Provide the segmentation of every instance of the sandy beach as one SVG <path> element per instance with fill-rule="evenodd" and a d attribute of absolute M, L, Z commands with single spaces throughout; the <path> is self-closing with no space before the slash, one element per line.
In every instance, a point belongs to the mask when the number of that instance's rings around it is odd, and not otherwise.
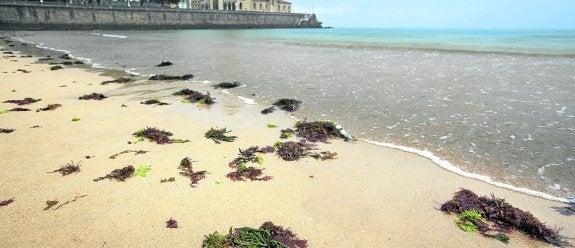
<path fill-rule="evenodd" d="M 269 181 L 233 182 L 225 176 L 233 170 L 227 164 L 237 156 L 238 150 L 254 146 L 267 146 L 279 141 L 280 129 L 293 127 L 295 120 L 282 110 L 265 116 L 259 113 L 266 105 L 250 105 L 201 83 L 156 81 L 174 92 L 186 88 L 203 92 L 210 91 L 217 103 L 210 106 L 182 103 L 180 97 L 147 91 L 148 82 L 137 82 L 125 86 L 116 84 L 100 85 L 104 81 L 114 79 L 102 70 L 63 66 L 62 70 L 50 71 L 51 65 L 37 62 L 38 58 L 24 58 L 16 51 L 13 58 L 3 53 L 0 62 L 0 109 L 7 110 L 18 106 L 4 101 L 29 97 L 42 99 L 38 102 L 23 106 L 32 110 L 27 112 L 9 112 L 0 114 L 0 128 L 16 129 L 11 133 L 0 133 L 0 201 L 14 198 L 14 202 L 0 208 L 0 242 L 6 247 L 201 247 L 204 236 L 215 231 L 226 233 L 230 227 L 258 226 L 267 221 L 289 228 L 314 247 L 549 247 L 547 243 L 533 240 L 518 232 L 511 233 L 509 245 L 476 234 L 463 232 L 454 224 L 456 218 L 437 209 L 460 188 L 467 188 L 481 195 L 493 194 L 506 200 L 514 206 L 530 212 L 551 227 L 563 228 L 560 234 L 571 238 L 575 237 L 575 215 L 566 215 L 557 210 L 566 205 L 500 188 L 446 171 L 424 157 L 359 141 L 348 142 L 333 140 L 328 144 L 318 144 L 318 150 L 337 152 L 337 159 L 324 161 L 308 158 L 288 163 L 272 153 L 263 155 L 264 175 L 274 177 Z M 172 132 L 177 139 L 188 139 L 190 143 L 161 145 L 148 141 L 140 142 L 131 134 L 144 127 L 155 127 Z M 152 167 L 147 177 L 132 177 L 123 182 L 105 180 L 97 182 L 92 180 L 127 165 Z M 192 189 L 189 179 L 179 175 L 178 165 L 185 156 L 192 158 L 194 169 L 208 171 L 207 177 Z M 203 136 L 212 127 L 227 128 L 238 140 L 217 144 Z M 51 172 L 72 161 L 81 163 L 80 173 L 65 176 Z M 81 96 L 96 92 L 108 96 L 103 100 L 77 100 Z M 139 103 L 154 97 L 171 105 L 164 106 L 143 105 Z M 37 108 L 56 103 L 63 106 L 53 111 L 34 112 Z M 60 207 L 44 210 L 47 201 L 70 202 Z M 144 150 L 145 154 L 125 153 L 114 159 L 109 157 L 126 150 Z M 177 219 L 179 229 L 166 229 L 166 220 Z M 160 183 L 161 179 L 174 177 L 176 182 Z M 275 124 L 279 128 L 268 128 L 267 124 Z"/>

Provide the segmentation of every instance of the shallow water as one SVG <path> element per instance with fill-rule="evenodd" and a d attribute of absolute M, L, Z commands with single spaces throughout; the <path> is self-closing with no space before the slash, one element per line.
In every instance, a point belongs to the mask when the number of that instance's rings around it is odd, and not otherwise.
<path fill-rule="evenodd" d="M 497 30 L 411 30 L 335 29 L 331 30 L 222 30 L 82 32 L 20 32 L 18 37 L 48 47 L 70 51 L 74 56 L 87 58 L 100 66 L 147 74 L 195 74 L 196 80 L 225 81 L 239 81 L 247 86 L 229 91 L 265 104 L 282 97 L 296 98 L 304 101 L 304 108 L 296 114 L 301 118 L 335 120 L 358 137 L 428 150 L 470 172 L 491 176 L 498 181 L 532 189 L 561 197 L 575 197 L 575 79 L 575 32 L 544 30 L 513 31 Z M 175 66 L 155 68 L 163 59 L 173 62 Z"/>

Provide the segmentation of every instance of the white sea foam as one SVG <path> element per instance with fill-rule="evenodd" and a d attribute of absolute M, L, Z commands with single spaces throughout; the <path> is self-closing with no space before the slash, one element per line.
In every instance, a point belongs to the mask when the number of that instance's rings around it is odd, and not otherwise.
<path fill-rule="evenodd" d="M 142 73 L 140 73 L 133 71 L 137 68 L 131 68 L 129 69 L 124 71 L 127 73 L 131 75 L 133 75 L 137 76 L 141 74 Z"/>
<path fill-rule="evenodd" d="M 119 35 L 104 34 L 100 35 L 104 37 L 115 38 L 119 38 L 123 39 L 127 38 L 127 36 Z"/>
<path fill-rule="evenodd" d="M 376 145 L 384 147 L 396 149 L 411 153 L 430 159 L 434 163 L 447 170 L 462 176 L 479 180 L 495 186 L 530 195 L 554 201 L 562 202 L 567 203 L 575 201 L 555 196 L 541 192 L 535 191 L 530 189 L 517 187 L 512 185 L 499 182 L 495 181 L 488 176 L 471 173 L 464 171 L 450 162 L 442 159 L 433 154 L 432 152 L 423 150 L 419 150 L 414 148 L 396 145 L 395 144 L 373 141 L 365 139 L 364 141 L 370 144 Z"/>
<path fill-rule="evenodd" d="M 237 98 L 241 100 L 245 103 L 249 105 L 253 105 L 257 104 L 255 100 L 254 99 L 246 98 L 241 96 L 237 96 Z"/>

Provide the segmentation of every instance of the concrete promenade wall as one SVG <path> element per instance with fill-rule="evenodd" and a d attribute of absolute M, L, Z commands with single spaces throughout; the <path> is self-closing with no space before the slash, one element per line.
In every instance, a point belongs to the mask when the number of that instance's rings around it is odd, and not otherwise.
<path fill-rule="evenodd" d="M 81 5 L 48 5 L 0 2 L 0 30 L 86 30 L 101 29 L 105 30 L 124 29 L 191 29 L 214 28 L 296 28 L 298 21 L 304 18 L 304 14 L 286 13 L 237 12 L 166 9 L 155 9 Z"/>

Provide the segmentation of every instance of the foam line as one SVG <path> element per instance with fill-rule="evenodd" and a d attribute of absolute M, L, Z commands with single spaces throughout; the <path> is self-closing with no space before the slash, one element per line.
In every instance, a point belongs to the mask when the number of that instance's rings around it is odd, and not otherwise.
<path fill-rule="evenodd" d="M 553 196 L 549 194 L 525 188 L 522 188 L 500 182 L 495 181 L 488 176 L 471 173 L 463 171 L 462 169 L 454 165 L 450 162 L 442 159 L 438 157 L 431 152 L 417 149 L 409 147 L 401 146 L 389 143 L 380 142 L 364 139 L 364 141 L 370 144 L 376 145 L 389 148 L 396 149 L 411 153 L 430 159 L 432 162 L 449 171 L 465 177 L 476 179 L 501 188 L 503 188 L 537 197 L 543 198 L 549 200 L 566 203 L 575 202 L 575 200 L 571 200 L 564 198 Z"/>

